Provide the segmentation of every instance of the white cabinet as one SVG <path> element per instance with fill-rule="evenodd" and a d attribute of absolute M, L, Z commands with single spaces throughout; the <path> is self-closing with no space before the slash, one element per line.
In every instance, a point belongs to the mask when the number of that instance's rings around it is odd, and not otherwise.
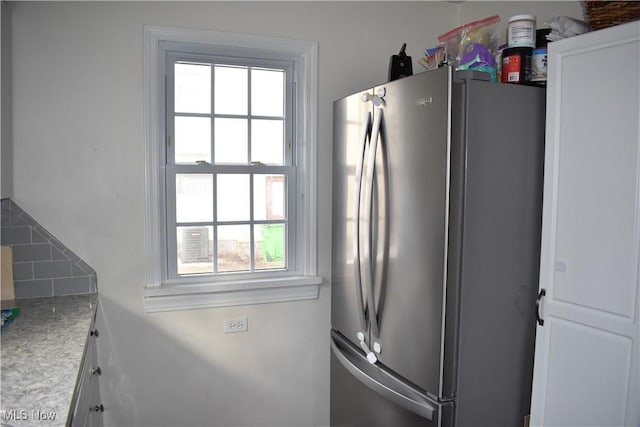
<path fill-rule="evenodd" d="M 95 327 L 95 315 L 86 341 L 84 353 L 76 386 L 73 396 L 71 408 L 67 422 L 67 426 L 72 427 L 102 427 L 103 423 L 102 413 L 104 412 L 104 407 L 101 403 L 99 385 L 99 379 L 102 373 L 101 369 L 98 364 L 97 349 L 97 341 L 99 337 L 99 331 Z"/>
<path fill-rule="evenodd" d="M 544 324 L 537 327 L 531 426 L 640 426 L 639 281 L 640 231 L 640 22 L 634 22 L 549 44 L 549 66 L 543 219 L 540 287 L 547 293 L 540 301 L 539 312 Z"/>

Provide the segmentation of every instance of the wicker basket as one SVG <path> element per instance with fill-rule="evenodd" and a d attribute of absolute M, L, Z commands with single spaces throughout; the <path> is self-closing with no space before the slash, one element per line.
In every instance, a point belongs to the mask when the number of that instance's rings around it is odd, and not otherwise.
<path fill-rule="evenodd" d="M 616 25 L 625 23 L 640 19 L 640 1 L 585 1 L 584 4 L 587 21 L 592 30 L 596 30 L 609 27 Z"/>

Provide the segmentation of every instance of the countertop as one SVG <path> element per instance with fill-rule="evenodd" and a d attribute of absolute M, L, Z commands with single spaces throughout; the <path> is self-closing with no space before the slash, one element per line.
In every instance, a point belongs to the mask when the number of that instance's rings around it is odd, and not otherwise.
<path fill-rule="evenodd" d="M 15 300 L 15 306 L 20 308 L 20 314 L 2 334 L 0 341 L 1 345 L 0 358 L 1 381 L 0 396 L 0 425 L 23 426 L 31 425 L 64 426 L 66 421 L 76 382 L 90 325 L 94 315 L 98 298 L 97 294 L 25 299 Z"/>

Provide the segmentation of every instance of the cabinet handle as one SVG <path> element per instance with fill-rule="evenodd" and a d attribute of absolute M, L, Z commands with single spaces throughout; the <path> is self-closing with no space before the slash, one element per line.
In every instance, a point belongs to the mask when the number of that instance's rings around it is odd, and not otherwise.
<path fill-rule="evenodd" d="M 536 302 L 536 318 L 537 322 L 540 326 L 544 326 L 544 321 L 545 320 L 540 317 L 540 308 L 542 301 L 543 298 L 546 294 L 546 290 L 543 288 L 539 290 L 538 296 Z"/>
<path fill-rule="evenodd" d="M 100 405 L 95 405 L 97 406 L 90 407 L 90 411 L 99 412 L 104 412 L 104 407 L 101 403 Z"/>
<path fill-rule="evenodd" d="M 91 376 L 96 375 L 100 376 L 101 374 L 101 369 L 99 366 L 95 368 L 93 368 L 90 370 L 90 374 Z"/>

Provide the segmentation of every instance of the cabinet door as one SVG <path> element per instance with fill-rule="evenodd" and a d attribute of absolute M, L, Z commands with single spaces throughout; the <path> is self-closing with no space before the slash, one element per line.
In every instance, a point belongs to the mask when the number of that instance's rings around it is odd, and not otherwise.
<path fill-rule="evenodd" d="M 103 423 L 102 410 L 99 409 L 101 404 L 99 385 L 99 380 L 101 373 L 98 363 L 97 350 L 97 341 L 95 337 L 90 340 L 91 344 L 88 350 L 88 359 L 90 367 L 90 372 L 88 384 L 86 385 L 90 399 L 89 421 L 87 425 L 90 427 L 102 427 Z"/>
<path fill-rule="evenodd" d="M 92 400 L 90 390 L 88 386 L 90 374 L 89 371 L 90 368 L 85 356 L 81 364 L 79 377 L 80 381 L 79 386 L 76 390 L 74 396 L 75 406 L 72 412 L 71 420 L 66 423 L 73 427 L 77 427 L 89 425 L 90 414 L 89 410 Z"/>
<path fill-rule="evenodd" d="M 71 416 L 67 423 L 68 426 L 73 427 L 79 426 L 86 427 L 102 427 L 103 423 L 102 414 L 104 409 L 101 404 L 99 385 L 99 380 L 101 373 L 98 363 L 97 352 L 97 333 L 92 322 L 90 327 L 91 333 L 87 338 L 85 345 L 85 349 L 81 363 L 77 385 L 72 400 L 73 407 L 71 411 Z"/>
<path fill-rule="evenodd" d="M 537 328 L 531 424 L 538 426 L 635 426 L 639 424 L 640 378 L 638 293 L 640 217 L 639 195 L 640 189 L 639 107 L 640 85 L 640 21 L 550 44 L 543 221 L 540 287 L 546 291 L 538 309 L 544 324 Z"/>

